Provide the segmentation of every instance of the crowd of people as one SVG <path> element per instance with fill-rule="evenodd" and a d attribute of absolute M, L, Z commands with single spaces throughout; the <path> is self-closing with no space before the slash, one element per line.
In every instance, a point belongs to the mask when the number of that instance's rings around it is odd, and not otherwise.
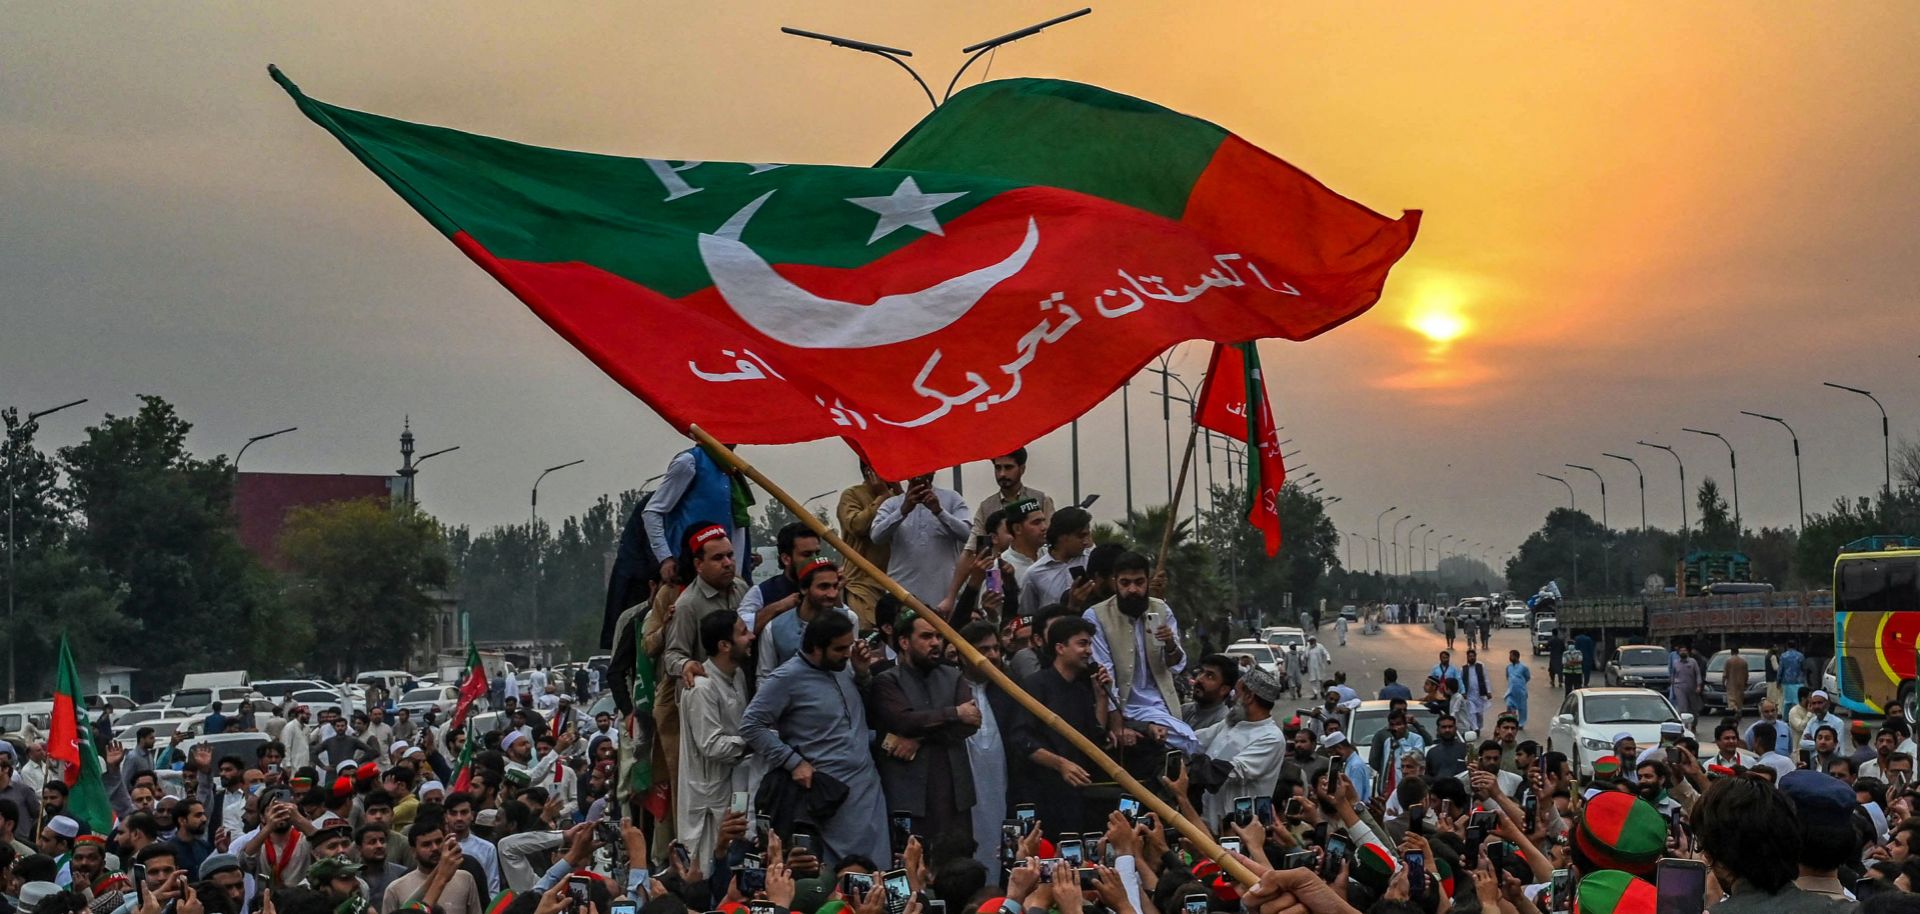
<path fill-rule="evenodd" d="M 0 853 L 8 906 L 26 914 L 389 914 L 681 914 L 686 911 L 817 914 L 1208 914 L 1652 913 L 1723 913 L 1920 909 L 1911 731 L 1897 715 L 1868 736 L 1868 759 L 1839 749 L 1840 721 L 1815 691 L 1785 721 L 1771 702 L 1745 734 L 1729 722 L 1703 744 L 1681 729 L 1644 748 L 1628 736 L 1574 758 L 1527 738 L 1527 666 L 1512 652 L 1500 692 L 1473 648 L 1459 664 L 1445 651 L 1416 691 L 1384 669 L 1385 726 L 1364 740 L 1348 730 L 1361 695 L 1322 644 L 1296 673 L 1281 674 L 1194 646 L 1149 556 L 1092 540 L 1092 515 L 1025 485 L 1023 451 L 993 461 L 999 489 L 975 507 L 923 476 L 898 486 L 871 473 L 840 496 L 840 535 L 954 630 L 981 660 L 965 659 L 936 623 L 824 551 L 819 537 L 799 523 L 774 532 L 778 569 L 754 585 L 738 570 L 747 532 L 734 485 L 717 461 L 697 449 L 681 456 L 642 515 L 658 573 L 647 596 L 620 614 L 609 682 L 623 714 L 583 718 L 586 685 L 559 685 L 488 731 L 332 716 L 312 723 L 297 705 L 256 723 L 272 738 L 252 759 L 109 743 L 103 763 L 116 821 L 97 832 L 70 815 L 60 777 L 26 791 L 19 754 L 0 748 Z M 1122 785 L 1120 770 L 1212 837 L 1197 843 Z M 1241 885 L 1214 859 L 1216 843 L 1255 879 Z M 1319 705 L 1291 713 L 1282 706 L 1304 690 Z M 1020 702 L 991 669 L 1016 683 L 1042 711 Z M 1411 710 L 1432 711 L 1430 733 Z"/>

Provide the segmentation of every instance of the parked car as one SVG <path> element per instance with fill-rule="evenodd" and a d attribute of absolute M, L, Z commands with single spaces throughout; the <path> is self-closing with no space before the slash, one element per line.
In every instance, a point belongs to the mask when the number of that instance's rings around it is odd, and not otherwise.
<path fill-rule="evenodd" d="M 1703 702 L 1705 710 L 1729 709 L 1725 685 L 1725 666 L 1732 651 L 1722 651 L 1714 654 L 1709 660 L 1703 683 Z M 1759 700 L 1765 696 L 1768 684 L 1764 650 L 1751 649 L 1743 651 L 1742 655 L 1749 665 L 1748 684 L 1743 694 L 1742 707 L 1749 709 L 1757 708 Z"/>
<path fill-rule="evenodd" d="M 1609 686 L 1642 687 L 1665 691 L 1671 683 L 1668 648 L 1656 645 L 1623 645 L 1616 648 L 1605 666 L 1605 680 Z"/>
<path fill-rule="evenodd" d="M 1263 628 L 1261 640 L 1277 649 L 1286 649 L 1293 645 L 1299 645 L 1304 649 L 1306 638 L 1305 633 L 1299 627 L 1279 626 Z"/>
<path fill-rule="evenodd" d="M 124 712 L 134 710 L 138 705 L 130 696 L 118 693 L 110 693 L 86 696 L 86 703 L 90 712 L 97 712 L 101 707 L 109 708 L 117 716 Z"/>
<path fill-rule="evenodd" d="M 264 697 L 246 685 L 228 685 L 208 688 L 183 688 L 175 692 L 169 700 L 168 710 L 179 714 L 191 714 L 210 710 L 212 703 L 221 702 L 224 710 L 234 710 L 240 702 Z"/>
<path fill-rule="evenodd" d="M 129 750 L 138 744 L 138 732 L 144 728 L 153 728 L 156 746 L 166 746 L 175 732 L 189 718 L 176 716 L 150 719 L 124 727 L 116 732 L 113 740 Z"/>
<path fill-rule="evenodd" d="M 425 688 L 416 688 L 402 695 L 394 706 L 396 711 L 403 709 L 411 710 L 414 719 L 422 719 L 430 711 L 443 718 L 452 713 L 458 702 L 460 690 L 451 686 L 434 686 Z"/>
<path fill-rule="evenodd" d="M 1690 734 L 1695 722 L 1692 714 L 1679 715 L 1665 696 L 1645 688 L 1595 687 L 1576 690 L 1567 696 L 1549 726 L 1547 749 L 1567 753 L 1577 775 L 1592 775 L 1594 759 L 1611 754 L 1615 735 L 1625 731 L 1641 746 L 1659 745 L 1662 724 L 1679 722 Z"/>
<path fill-rule="evenodd" d="M 1350 621 L 1358 621 L 1359 617 L 1359 610 L 1357 606 L 1353 604 L 1347 604 L 1342 606 L 1339 612 L 1339 616 Z"/>
<path fill-rule="evenodd" d="M 1557 618 L 1552 616 L 1545 616 L 1536 619 L 1533 624 L 1532 653 L 1537 656 L 1548 653 L 1549 644 L 1558 628 Z"/>
<path fill-rule="evenodd" d="M 1247 640 L 1235 642 L 1227 646 L 1223 653 L 1236 659 L 1246 658 L 1254 665 L 1271 674 L 1278 676 L 1278 658 L 1275 653 L 1275 648 L 1269 644 L 1258 641 Z"/>
<path fill-rule="evenodd" d="M 1531 620 L 1531 614 L 1525 604 L 1517 601 L 1509 601 L 1502 610 L 1501 623 L 1503 628 L 1527 628 Z"/>
<path fill-rule="evenodd" d="M 251 683 L 254 690 L 276 703 L 284 702 L 294 692 L 306 690 L 329 690 L 333 688 L 323 681 L 312 679 L 279 679 L 258 681 Z"/>

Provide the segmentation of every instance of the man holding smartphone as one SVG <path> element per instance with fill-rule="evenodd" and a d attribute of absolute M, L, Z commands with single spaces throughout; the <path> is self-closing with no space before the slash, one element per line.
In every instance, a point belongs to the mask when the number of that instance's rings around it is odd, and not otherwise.
<path fill-rule="evenodd" d="M 972 536 L 972 512 L 957 493 L 935 486 L 932 472 L 910 479 L 903 494 L 890 497 L 881 504 L 872 525 L 872 541 L 890 549 L 887 574 L 929 607 L 945 601 L 957 562 Z"/>
<path fill-rule="evenodd" d="M 1045 550 L 1028 570 L 1021 587 L 1020 615 L 1036 616 L 1042 608 L 1057 603 L 1084 607 L 1097 586 L 1086 574 L 1088 551 L 1092 543 L 1092 522 L 1090 513 L 1082 508 L 1070 506 L 1052 513 L 1044 540 Z"/>
<path fill-rule="evenodd" d="M 1136 736 L 1124 726 L 1127 721 L 1145 725 L 1152 742 L 1170 745 L 1192 754 L 1201 748 L 1191 728 L 1173 710 L 1178 697 L 1173 677 L 1186 669 L 1186 658 L 1178 636 L 1177 622 L 1166 602 L 1149 595 L 1150 561 L 1139 553 L 1127 553 L 1115 561 L 1114 569 L 1115 596 L 1085 611 L 1082 618 L 1095 625 L 1094 661 L 1110 674 L 1122 714 L 1108 721 L 1117 745 L 1133 746 Z M 1154 756 L 1165 750 L 1154 747 Z"/>
<path fill-rule="evenodd" d="M 1204 798 L 1204 820 L 1210 825 L 1219 823 L 1230 809 L 1234 797 L 1271 798 L 1285 758 L 1286 736 L 1271 720 L 1273 706 L 1281 699 L 1281 687 L 1277 678 L 1256 665 L 1240 677 L 1235 694 L 1244 718 L 1237 723 L 1221 722 L 1200 731 L 1196 736 L 1207 758 L 1228 763 L 1232 770 L 1223 784 Z"/>

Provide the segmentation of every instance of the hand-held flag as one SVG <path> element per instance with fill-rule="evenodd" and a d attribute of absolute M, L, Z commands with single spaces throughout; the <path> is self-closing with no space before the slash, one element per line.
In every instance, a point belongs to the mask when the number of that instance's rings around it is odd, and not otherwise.
<path fill-rule="evenodd" d="M 1251 500 L 1247 522 L 1263 532 L 1267 555 L 1276 555 L 1282 540 L 1278 504 L 1286 476 L 1279 441 L 1260 366 L 1257 348 L 1252 343 L 1215 344 L 1194 418 L 1198 426 L 1245 442 L 1247 457 L 1247 490 Z"/>

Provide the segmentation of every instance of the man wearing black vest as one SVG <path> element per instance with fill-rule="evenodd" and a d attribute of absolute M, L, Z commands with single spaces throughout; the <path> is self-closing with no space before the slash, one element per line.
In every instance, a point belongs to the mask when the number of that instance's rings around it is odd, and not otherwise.
<path fill-rule="evenodd" d="M 932 624 L 907 609 L 895 622 L 895 644 L 900 663 L 875 677 L 869 691 L 870 722 L 881 742 L 878 767 L 890 811 L 911 814 L 915 833 L 931 836 L 955 832 L 972 834 L 970 811 L 976 801 L 966 741 L 981 725 L 982 716 L 971 689 L 957 667 L 942 663 L 946 642 Z"/>
<path fill-rule="evenodd" d="M 1484 715 L 1490 701 L 1491 691 L 1485 667 L 1478 659 L 1477 651 L 1471 648 L 1466 651 L 1465 663 L 1461 666 L 1461 679 L 1462 693 L 1466 700 L 1467 712 L 1472 728 L 1476 730 L 1484 730 Z"/>

